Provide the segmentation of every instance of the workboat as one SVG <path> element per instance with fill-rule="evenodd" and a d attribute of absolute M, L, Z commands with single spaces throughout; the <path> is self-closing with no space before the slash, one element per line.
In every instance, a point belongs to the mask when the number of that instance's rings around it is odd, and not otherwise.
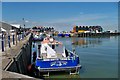
<path fill-rule="evenodd" d="M 35 68 L 37 72 L 36 74 L 45 73 L 43 72 L 47 73 L 48 77 L 49 76 L 49 72 L 58 71 L 67 71 L 71 74 L 78 74 L 79 72 L 79 70 L 81 66 L 79 62 L 79 58 L 77 54 L 76 54 L 74 50 L 73 52 L 68 50 L 64 47 L 62 43 L 56 40 L 53 37 L 49 36 L 51 37 L 47 37 L 42 40 L 44 41 L 38 42 L 32 42 L 32 50 L 31 63 L 35 65 Z"/>
<path fill-rule="evenodd" d="M 35 41 L 42 41 L 44 37 L 43 38 L 43 33 L 42 33 L 36 32 L 38 33 L 33 33 L 33 37 L 32 40 Z"/>
<path fill-rule="evenodd" d="M 58 37 L 63 37 L 66 36 L 62 33 L 58 33 Z"/>
<path fill-rule="evenodd" d="M 65 37 L 71 37 L 70 33 L 65 33 L 65 35 L 64 33 Z"/>
<path fill-rule="evenodd" d="M 70 33 L 58 33 L 58 37 L 71 37 Z"/>

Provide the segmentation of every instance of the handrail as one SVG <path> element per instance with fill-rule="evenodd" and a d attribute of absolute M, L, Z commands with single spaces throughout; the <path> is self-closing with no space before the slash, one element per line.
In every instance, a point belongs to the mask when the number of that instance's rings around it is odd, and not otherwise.
<path fill-rule="evenodd" d="M 78 57 L 78 55 L 69 50 L 66 50 L 71 53 L 77 57 Z"/>
<path fill-rule="evenodd" d="M 56 60 L 73 60 L 70 58 L 73 58 L 74 60 L 75 56 L 71 57 L 67 56 L 69 57 L 61 58 L 43 58 L 45 59 L 41 58 L 37 58 L 37 60 L 43 60 L 47 61 Z"/>

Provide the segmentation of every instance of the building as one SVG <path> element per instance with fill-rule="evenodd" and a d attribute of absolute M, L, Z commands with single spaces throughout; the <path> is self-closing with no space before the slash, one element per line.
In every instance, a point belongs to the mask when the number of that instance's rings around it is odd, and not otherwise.
<path fill-rule="evenodd" d="M 0 22 L 0 31 L 7 32 L 9 32 L 12 28 L 13 27 L 9 24 L 2 22 Z"/>
<path fill-rule="evenodd" d="M 44 26 L 36 26 L 32 28 L 32 30 L 36 30 L 40 32 L 54 32 L 54 28 L 49 26 L 50 27 L 46 26 L 48 27 Z"/>
<path fill-rule="evenodd" d="M 14 33 L 15 33 L 16 30 L 18 33 L 21 27 L 19 24 L 9 24 L 4 22 L 0 22 L 0 34 L 2 34 L 2 32 L 9 34 Z"/>
<path fill-rule="evenodd" d="M 103 30 L 104 29 L 100 26 L 74 26 L 72 31 L 70 32 L 76 33 L 74 32 L 81 33 L 101 33 Z"/>
<path fill-rule="evenodd" d="M 21 28 L 21 25 L 19 24 L 11 24 L 12 28 L 13 29 L 17 29 Z"/>

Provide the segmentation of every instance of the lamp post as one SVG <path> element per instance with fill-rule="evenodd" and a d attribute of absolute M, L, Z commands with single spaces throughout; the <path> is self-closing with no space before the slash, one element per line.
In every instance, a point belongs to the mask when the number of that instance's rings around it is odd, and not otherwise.
<path fill-rule="evenodd" d="M 25 19 L 23 17 L 23 27 L 24 25 L 23 37 L 24 39 L 25 33 Z"/>

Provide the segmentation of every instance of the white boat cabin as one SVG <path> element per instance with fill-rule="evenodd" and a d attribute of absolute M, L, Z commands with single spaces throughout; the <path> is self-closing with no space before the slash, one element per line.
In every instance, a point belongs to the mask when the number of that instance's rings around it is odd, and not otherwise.
<path fill-rule="evenodd" d="M 38 57 L 43 59 L 52 58 L 64 58 L 68 56 L 68 53 L 64 46 L 63 47 L 62 43 L 55 40 L 53 40 L 55 39 L 51 37 L 48 37 L 44 38 L 44 40 L 40 43 L 42 44 L 37 46 L 39 46 L 39 53 L 38 51 L 39 56 Z"/>

